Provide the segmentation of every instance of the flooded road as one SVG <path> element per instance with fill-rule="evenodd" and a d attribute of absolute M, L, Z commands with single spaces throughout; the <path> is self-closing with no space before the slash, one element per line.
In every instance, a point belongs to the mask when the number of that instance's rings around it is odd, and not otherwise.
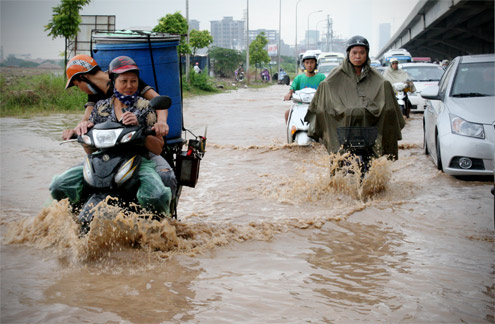
<path fill-rule="evenodd" d="M 208 125 L 207 154 L 202 162 L 199 182 L 195 189 L 184 187 L 178 209 L 179 221 L 143 225 L 131 244 L 111 230 L 102 230 L 91 238 L 78 238 L 66 204 L 51 202 L 48 186 L 53 176 L 80 162 L 84 152 L 75 144 L 58 145 L 62 128 L 76 123 L 80 116 L 64 115 L 26 119 L 0 118 L 1 270 L 1 323 L 360 323 L 376 322 L 433 323 L 494 323 L 494 238 L 492 182 L 485 180 L 460 180 L 441 173 L 422 151 L 421 115 L 413 115 L 403 131 L 398 162 L 379 161 L 370 176 L 368 189 L 347 178 L 330 178 L 328 153 L 318 144 L 305 148 L 286 145 L 283 113 L 291 104 L 281 100 L 289 87 L 275 85 L 265 89 L 239 91 L 185 100 L 184 125 L 199 136 Z"/>

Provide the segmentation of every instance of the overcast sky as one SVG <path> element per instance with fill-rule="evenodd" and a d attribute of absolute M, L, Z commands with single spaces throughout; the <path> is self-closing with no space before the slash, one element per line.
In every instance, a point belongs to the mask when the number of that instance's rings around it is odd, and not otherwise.
<path fill-rule="evenodd" d="M 318 28 L 322 33 L 326 25 L 324 21 L 328 14 L 333 21 L 334 34 L 347 38 L 356 34 L 364 36 L 370 41 L 372 54 L 378 50 L 378 27 L 380 23 L 390 23 L 392 28 L 392 36 L 402 24 L 419 0 L 299 0 L 297 17 L 297 37 L 299 42 L 303 39 L 309 23 L 309 29 L 314 30 Z M 9 54 L 31 54 L 32 58 L 58 58 L 63 51 L 64 41 L 60 38 L 53 40 L 44 31 L 44 26 L 51 20 L 53 12 L 52 8 L 61 2 L 57 0 L 0 0 L 1 43 L 5 57 Z M 186 17 L 186 0 L 94 0 L 80 12 L 84 15 L 116 15 L 116 29 L 154 27 L 159 19 L 167 14 L 179 11 Z M 279 29 L 279 6 L 281 2 L 281 37 L 286 44 L 294 45 L 296 34 L 296 4 L 298 0 L 249 0 L 249 29 Z M 210 21 L 219 20 L 226 16 L 232 16 L 235 21 L 243 19 L 248 0 L 189 0 L 189 18 L 200 21 L 200 30 L 210 30 Z"/>

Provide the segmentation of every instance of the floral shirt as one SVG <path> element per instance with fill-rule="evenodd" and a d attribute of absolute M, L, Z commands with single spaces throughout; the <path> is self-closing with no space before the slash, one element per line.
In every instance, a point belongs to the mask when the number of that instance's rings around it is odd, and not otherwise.
<path fill-rule="evenodd" d="M 141 125 L 153 126 L 156 122 L 157 119 L 155 111 L 149 106 L 149 101 L 139 96 L 136 101 L 132 107 L 123 108 L 123 112 L 130 111 L 136 115 L 139 123 Z M 89 118 L 89 121 L 93 122 L 95 125 L 110 120 L 115 122 L 119 122 L 116 116 L 113 108 L 112 101 L 115 97 L 110 97 L 110 98 L 103 100 L 98 101 Z"/>

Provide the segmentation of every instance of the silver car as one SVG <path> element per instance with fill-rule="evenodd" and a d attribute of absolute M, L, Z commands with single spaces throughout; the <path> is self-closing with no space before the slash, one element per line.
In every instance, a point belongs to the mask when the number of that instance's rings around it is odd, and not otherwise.
<path fill-rule="evenodd" d="M 421 96 L 429 101 L 423 117 L 424 141 L 425 154 L 430 154 L 438 168 L 451 175 L 494 175 L 495 101 L 495 54 L 489 54 L 485 55 L 462 56 L 454 59 L 445 72 L 437 86 L 430 86 L 422 91 Z"/>
<path fill-rule="evenodd" d="M 412 106 L 411 108 L 411 112 L 424 112 L 426 104 L 426 100 L 420 96 L 422 90 L 429 86 L 437 85 L 442 76 L 445 70 L 439 65 L 431 63 L 405 63 L 400 66 L 400 68 L 408 73 L 412 80 L 417 91 L 412 93 L 407 94 Z"/>

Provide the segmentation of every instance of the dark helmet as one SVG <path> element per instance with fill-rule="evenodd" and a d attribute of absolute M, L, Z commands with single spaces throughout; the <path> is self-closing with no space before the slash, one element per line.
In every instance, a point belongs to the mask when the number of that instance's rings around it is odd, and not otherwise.
<path fill-rule="evenodd" d="M 347 43 L 346 52 L 349 52 L 352 47 L 357 46 L 363 46 L 367 49 L 367 53 L 369 53 L 369 48 L 370 50 L 369 43 L 366 38 L 365 38 L 361 36 L 357 35 L 350 38 Z"/>
<path fill-rule="evenodd" d="M 134 71 L 138 73 L 139 69 L 137 65 L 133 59 L 127 56 L 118 56 L 111 61 L 109 65 L 109 69 L 108 72 L 112 80 L 114 78 L 116 74 L 120 74 L 131 71 Z"/>

